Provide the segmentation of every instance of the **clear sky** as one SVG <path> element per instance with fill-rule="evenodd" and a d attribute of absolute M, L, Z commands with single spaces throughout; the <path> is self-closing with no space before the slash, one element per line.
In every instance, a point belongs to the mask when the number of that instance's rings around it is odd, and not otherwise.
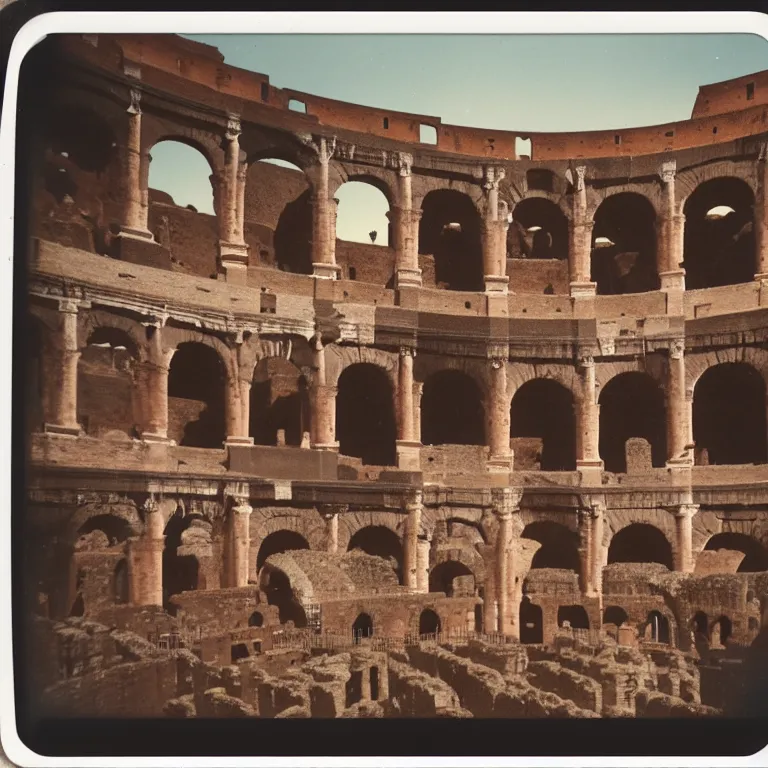
<path fill-rule="evenodd" d="M 577 35 L 235 35 L 187 36 L 191 39 L 218 47 L 228 64 L 269 75 L 272 85 L 370 106 L 439 117 L 446 123 L 504 130 L 537 131 L 577 131 L 651 125 L 689 118 L 699 86 L 768 69 L 768 41 L 758 36 L 741 34 Z M 211 212 L 210 170 L 204 160 L 189 148 L 169 143 L 154 148 L 150 185 L 168 191 L 180 205 L 193 204 L 198 210 Z M 378 230 L 377 244 L 386 244 L 386 203 L 380 193 L 365 185 L 351 184 L 340 189 L 338 232 L 341 238 L 367 242 L 370 229 Z"/>

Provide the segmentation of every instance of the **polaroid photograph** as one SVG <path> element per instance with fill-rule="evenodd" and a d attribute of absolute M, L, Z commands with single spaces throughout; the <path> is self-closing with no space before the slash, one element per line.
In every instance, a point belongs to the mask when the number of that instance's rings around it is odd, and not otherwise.
<path fill-rule="evenodd" d="M 2 746 L 19 766 L 248 765 L 446 765 L 768 765 L 768 16 L 756 13 L 109 12 L 14 13 L 10 3 L 2 118 L 3 433 L 9 458 L 3 522 Z"/>

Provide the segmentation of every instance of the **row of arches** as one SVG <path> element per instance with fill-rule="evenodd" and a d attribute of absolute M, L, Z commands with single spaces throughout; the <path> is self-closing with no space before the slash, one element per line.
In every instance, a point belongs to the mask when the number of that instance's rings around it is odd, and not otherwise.
<path fill-rule="evenodd" d="M 723 175 L 700 182 L 686 198 L 681 212 L 685 215 L 683 261 L 689 289 L 749 282 L 755 274 L 755 195 L 750 184 L 736 176 Z M 604 198 L 592 215 L 591 276 L 600 294 L 635 293 L 659 289 L 657 250 L 659 222 L 655 206 L 646 196 L 624 188 Z M 482 216 L 475 198 L 455 189 L 435 189 L 420 199 L 419 253 L 435 257 L 435 284 L 452 290 L 475 291 L 483 289 L 482 240 Z M 117 130 L 103 117 L 85 107 L 69 107 L 48 121 L 47 147 L 52 154 L 43 174 L 43 186 L 57 202 L 85 193 L 78 183 L 78 171 L 98 178 L 102 186 L 118 164 Z M 168 194 L 182 206 L 210 215 L 216 213 L 221 157 L 215 163 L 212 154 L 219 150 L 199 136 L 175 136 L 153 129 L 148 181 L 150 187 Z M 556 199 L 552 172 L 533 168 L 527 183 L 532 195 L 512 204 L 506 254 L 512 258 L 566 260 L 569 256 L 569 223 L 565 197 Z M 268 163 L 291 169 L 301 180 L 285 198 L 274 231 L 275 264 L 281 269 L 301 273 L 311 273 L 312 194 L 305 172 L 308 162 L 304 148 L 276 150 L 272 157 L 254 151 L 245 163 L 250 167 Z M 373 172 L 361 175 L 339 174 L 330 191 L 339 200 L 336 232 L 343 239 L 389 247 L 393 241 L 388 215 L 397 201 L 387 182 Z M 246 204 L 273 206 L 275 196 L 255 191 Z"/>
<path fill-rule="evenodd" d="M 762 375 L 749 363 L 727 362 L 709 367 L 695 383 L 692 406 L 693 434 L 699 463 L 720 464 L 764 463 L 768 458 L 768 429 L 766 425 L 766 387 Z M 220 447 L 225 440 L 226 370 L 218 352 L 201 342 L 182 342 L 172 356 L 168 378 L 169 426 L 178 444 L 206 448 Z M 395 393 L 390 376 L 377 364 L 361 362 L 346 367 L 339 378 L 336 400 L 336 436 L 342 454 L 362 459 L 364 464 L 394 466 L 396 440 Z M 626 472 L 626 445 L 628 438 L 644 438 L 650 446 L 652 466 L 662 467 L 667 457 L 667 413 L 664 391 L 654 378 L 645 372 L 633 371 L 616 374 L 599 392 L 599 451 L 607 472 Z M 102 326 L 89 337 L 79 365 L 79 404 L 81 420 L 89 434 L 116 428 L 132 433 L 136 345 L 126 332 Z M 545 471 L 567 471 L 576 469 L 576 404 L 572 391 L 554 379 L 538 378 L 523 383 L 511 398 L 509 438 L 538 438 L 538 468 Z M 250 391 L 250 434 L 259 445 L 300 445 L 313 417 L 305 374 L 288 359 L 273 357 L 262 359 L 255 368 Z M 420 402 L 421 442 L 425 445 L 485 445 L 489 414 L 483 389 L 470 374 L 453 369 L 434 372 L 425 379 Z M 44 336 L 38 322 L 30 323 L 28 371 L 31 423 L 42 422 Z M 109 390 L 103 386 L 103 376 L 109 375 Z M 99 401 L 105 390 L 109 395 L 108 403 Z M 98 374 L 94 383 L 88 376 Z"/>

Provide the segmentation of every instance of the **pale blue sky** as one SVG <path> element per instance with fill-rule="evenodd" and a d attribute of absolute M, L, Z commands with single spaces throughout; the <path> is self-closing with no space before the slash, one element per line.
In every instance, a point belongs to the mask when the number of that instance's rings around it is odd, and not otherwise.
<path fill-rule="evenodd" d="M 529 131 L 577 131 L 651 125 L 689 118 L 699 86 L 768 69 L 768 41 L 756 35 L 676 35 L 236 35 L 186 36 L 219 48 L 228 64 L 269 75 L 272 85 L 370 106 L 441 117 L 442 122 L 493 129 Z M 154 148 L 150 184 L 171 193 L 177 203 L 211 213 L 210 171 L 201 156 L 179 144 L 163 144 Z M 340 189 L 338 232 L 340 238 L 367 241 L 370 229 L 378 230 L 377 244 L 386 244 L 386 201 L 371 187 L 356 184 Z"/>

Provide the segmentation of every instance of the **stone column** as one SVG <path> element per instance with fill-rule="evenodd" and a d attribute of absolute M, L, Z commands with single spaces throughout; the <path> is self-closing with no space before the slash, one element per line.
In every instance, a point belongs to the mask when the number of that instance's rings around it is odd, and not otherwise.
<path fill-rule="evenodd" d="M 246 184 L 248 168 L 247 162 L 239 162 L 237 177 L 237 197 L 236 220 L 236 241 L 245 244 L 244 235 L 244 221 L 245 199 Z"/>
<path fill-rule="evenodd" d="M 59 339 L 56 347 L 57 367 L 51 366 L 50 370 L 56 372 L 51 383 L 46 388 L 49 394 L 50 408 L 49 412 L 52 423 L 44 424 L 44 431 L 53 434 L 76 436 L 80 434 L 81 429 L 77 419 L 77 397 L 78 363 L 80 356 L 77 334 L 78 308 L 77 302 L 65 299 L 59 301 Z"/>
<path fill-rule="evenodd" d="M 235 353 L 233 362 L 235 369 L 227 378 L 225 395 L 226 399 L 225 418 L 226 434 L 225 445 L 254 445 L 254 439 L 249 435 L 251 378 L 253 374 L 253 361 L 245 351 L 243 345 L 243 330 L 238 330 L 234 336 Z"/>
<path fill-rule="evenodd" d="M 149 336 L 149 358 L 143 365 L 144 381 L 143 398 L 143 426 L 141 437 L 146 442 L 168 442 L 168 379 L 170 364 L 174 351 L 164 352 L 162 340 L 162 328 L 164 324 L 164 318 L 153 318 L 144 324 Z"/>
<path fill-rule="evenodd" d="M 314 340 L 313 358 L 315 373 L 310 392 L 312 414 L 310 419 L 312 432 L 311 439 L 312 447 L 338 451 L 338 444 L 335 440 L 335 424 L 337 387 L 326 384 L 324 348 L 320 337 L 316 336 Z"/>
<path fill-rule="evenodd" d="M 247 587 L 249 572 L 250 537 L 249 522 L 252 508 L 247 497 L 233 499 L 235 504 L 232 508 L 230 522 L 232 563 L 232 587 Z"/>
<path fill-rule="evenodd" d="M 690 443 L 690 419 L 689 404 L 686 397 L 685 375 L 684 338 L 671 341 L 669 347 L 666 395 L 667 406 L 666 413 L 667 423 L 668 465 L 675 466 L 692 466 L 693 458 L 691 450 L 687 447 Z"/>
<path fill-rule="evenodd" d="M 323 507 L 322 513 L 326 524 L 326 530 L 327 552 L 333 554 L 337 553 L 338 547 L 339 508 L 333 505 L 328 505 Z"/>
<path fill-rule="evenodd" d="M 417 539 L 417 557 L 416 592 L 421 593 L 429 593 L 429 588 L 430 555 L 431 541 L 430 537 L 426 535 Z"/>
<path fill-rule="evenodd" d="M 120 236 L 152 241 L 154 236 L 148 229 L 148 192 L 147 188 L 149 155 L 142 155 L 141 134 L 142 113 L 140 104 L 141 98 L 141 89 L 132 86 L 130 93 L 131 102 L 127 110 L 128 118 L 122 186 L 124 199 L 123 220 L 120 229 Z"/>
<path fill-rule="evenodd" d="M 498 612 L 497 593 L 495 579 L 495 573 L 489 573 L 486 577 L 484 584 L 483 601 L 483 631 L 488 634 L 496 632 L 498 627 Z"/>
<path fill-rule="evenodd" d="M 519 505 L 523 491 L 511 488 L 493 489 L 494 513 L 498 516 L 499 526 L 497 536 L 496 578 L 496 591 L 498 607 L 498 632 L 508 635 L 517 634 L 517 621 L 514 615 L 515 573 L 513 558 L 513 514 L 519 511 Z"/>
<path fill-rule="evenodd" d="M 572 216 L 569 229 L 569 252 L 570 287 L 571 297 L 594 296 L 596 291 L 596 285 L 591 279 L 591 266 L 592 234 L 594 222 L 587 218 L 587 203 L 585 177 L 586 171 L 586 166 L 575 167 L 576 177 L 574 186 Z"/>
<path fill-rule="evenodd" d="M 133 606 L 154 605 L 161 606 L 163 602 L 162 559 L 164 544 L 164 520 L 158 504 L 150 497 L 143 506 L 145 523 L 145 528 L 143 536 L 129 540 L 127 556 L 129 583 L 129 601 Z"/>
<path fill-rule="evenodd" d="M 768 162 L 767 158 L 768 152 L 768 144 L 761 143 L 757 164 L 757 190 L 754 213 L 755 251 L 756 270 L 755 280 L 768 280 Z"/>
<path fill-rule="evenodd" d="M 592 587 L 598 595 L 602 594 L 603 545 L 605 505 L 601 502 L 595 502 L 590 505 L 591 527 L 591 558 L 592 572 L 591 577 Z"/>
<path fill-rule="evenodd" d="M 398 430 L 397 443 L 397 465 L 399 469 L 415 471 L 420 470 L 420 440 L 414 433 L 415 420 L 414 415 L 414 392 L 413 367 L 416 350 L 410 347 L 402 346 L 400 350 L 398 368 L 397 413 Z"/>
<path fill-rule="evenodd" d="M 423 506 L 422 490 L 415 490 L 407 501 L 405 506 L 407 513 L 403 551 L 403 577 L 404 585 L 412 592 L 418 592 L 418 541 L 421 524 L 421 518 Z"/>
<path fill-rule="evenodd" d="M 398 153 L 394 158 L 394 165 L 398 173 L 398 203 L 392 207 L 390 219 L 393 225 L 392 230 L 394 241 L 393 246 L 396 253 L 396 271 L 395 280 L 397 288 L 408 287 L 422 287 L 422 274 L 418 260 L 418 227 L 422 211 L 413 209 L 412 192 L 412 155 L 405 153 Z"/>
<path fill-rule="evenodd" d="M 580 547 L 579 545 L 580 563 L 580 571 L 579 575 L 580 587 L 586 596 L 593 596 L 595 592 L 593 581 L 594 573 L 594 566 L 593 561 L 594 555 L 593 532 L 593 521 L 590 509 L 579 509 L 578 512 Z"/>
<path fill-rule="evenodd" d="M 577 469 L 582 473 L 582 483 L 601 485 L 600 478 L 603 467 L 603 463 L 599 455 L 599 406 L 597 402 L 596 389 L 595 366 L 594 358 L 588 354 L 582 354 L 579 360 L 579 365 L 581 380 L 581 391 L 579 395 L 577 406 Z"/>
<path fill-rule="evenodd" d="M 483 251 L 483 258 L 485 289 L 486 293 L 508 293 L 509 279 L 506 273 L 506 234 L 508 225 L 506 204 L 500 204 L 499 197 L 499 183 L 504 178 L 505 172 L 504 167 L 486 166 L 483 170 L 483 186 L 486 198 L 486 209 L 484 222 Z"/>
<path fill-rule="evenodd" d="M 490 401 L 487 413 L 488 442 L 490 450 L 490 457 L 488 463 L 488 471 L 501 472 L 512 472 L 513 455 L 510 445 L 510 402 L 507 391 L 507 354 L 492 357 L 490 361 Z"/>
<path fill-rule="evenodd" d="M 424 383 L 415 381 L 413 385 L 413 410 L 414 422 L 413 431 L 414 437 L 421 445 L 421 403 Z"/>
<path fill-rule="evenodd" d="M 337 279 L 340 271 L 335 262 L 335 220 L 333 216 L 335 207 L 329 195 L 329 162 L 335 150 L 336 138 L 328 139 L 320 135 L 312 145 L 318 155 L 318 171 L 312 201 L 313 223 L 312 257 L 313 261 L 313 275 L 318 278 Z"/>
<path fill-rule="evenodd" d="M 229 116 L 225 138 L 226 144 L 224 177 L 221 183 L 222 198 L 218 208 L 220 241 L 219 246 L 221 263 L 227 281 L 242 284 L 247 283 L 248 249 L 242 238 L 243 226 L 241 216 L 244 212 L 244 201 L 241 207 L 241 184 L 240 180 L 244 154 L 240 149 L 239 138 L 241 131 L 239 116 Z"/>
<path fill-rule="evenodd" d="M 682 503 L 672 512 L 675 516 L 676 540 L 674 569 L 684 573 L 692 573 L 694 569 L 694 564 L 692 550 L 692 520 L 699 509 L 699 505 L 688 503 Z"/>
<path fill-rule="evenodd" d="M 682 292 L 684 288 L 684 278 L 685 272 L 681 265 L 683 258 L 683 234 L 684 216 L 677 213 L 675 184 L 676 170 L 676 160 L 663 162 L 660 173 L 662 184 L 662 212 L 658 223 L 657 264 L 661 289 L 668 293 L 668 314 L 682 314 Z"/>

